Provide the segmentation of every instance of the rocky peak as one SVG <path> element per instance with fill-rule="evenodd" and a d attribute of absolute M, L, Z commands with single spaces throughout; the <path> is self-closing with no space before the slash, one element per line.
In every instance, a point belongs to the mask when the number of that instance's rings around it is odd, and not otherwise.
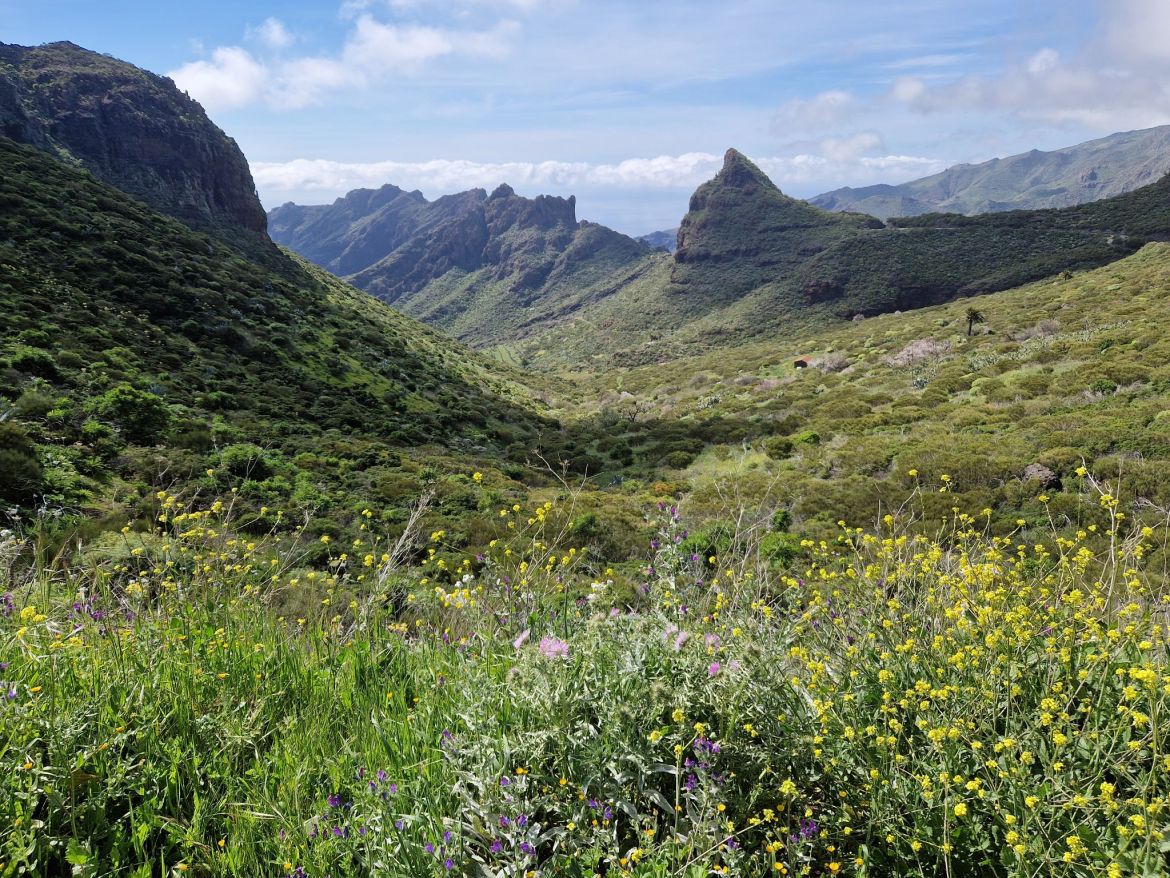
<path fill-rule="evenodd" d="M 267 222 L 247 162 L 236 143 L 210 121 L 202 107 L 167 79 L 105 55 L 91 52 L 66 41 L 33 47 L 0 44 L 0 133 L 35 147 L 76 160 L 99 179 L 196 228 L 218 229 L 227 226 L 265 236 Z"/>
<path fill-rule="evenodd" d="M 757 187 L 772 190 L 779 191 L 773 182 L 752 162 L 744 155 L 733 148 L 729 148 L 725 154 L 722 169 L 716 177 L 715 182 L 724 187 L 743 189 L 752 189 Z"/>

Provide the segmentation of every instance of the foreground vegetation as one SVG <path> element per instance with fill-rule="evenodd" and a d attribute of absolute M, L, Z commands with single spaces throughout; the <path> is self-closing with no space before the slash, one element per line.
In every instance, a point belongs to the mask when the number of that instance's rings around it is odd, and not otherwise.
<path fill-rule="evenodd" d="M 301 524 L 271 511 L 241 515 L 232 503 L 157 493 L 152 530 L 126 530 L 118 541 L 40 558 L 36 532 L 5 532 L 0 545 L 0 875 L 495 875 L 1162 875 L 1170 842 L 1166 583 L 1145 561 L 1166 541 L 1166 521 L 1131 522 L 1115 488 L 1082 476 L 1077 486 L 1103 522 L 1070 532 L 992 528 L 986 510 L 921 521 L 925 485 L 870 532 L 841 523 L 836 539 L 804 543 L 787 567 L 766 553 L 768 507 L 743 510 L 730 550 L 716 557 L 688 530 L 688 511 L 662 504 L 645 509 L 653 536 L 639 565 L 610 566 L 572 543 L 576 495 L 499 508 L 497 538 L 472 558 L 452 548 L 441 530 L 412 542 L 424 510 L 416 506 L 403 539 L 386 541 L 368 509 L 369 528 L 348 545 L 315 538 L 328 555 L 315 565 Z"/>

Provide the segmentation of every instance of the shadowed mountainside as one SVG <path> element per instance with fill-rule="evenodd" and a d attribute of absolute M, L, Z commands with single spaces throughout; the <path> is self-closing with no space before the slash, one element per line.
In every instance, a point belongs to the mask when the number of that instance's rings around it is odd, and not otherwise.
<path fill-rule="evenodd" d="M 50 153 L 63 160 L 78 162 L 101 180 L 194 227 L 244 229 L 261 237 L 265 234 L 266 216 L 257 196 L 248 163 L 235 142 L 211 122 L 199 104 L 180 91 L 171 80 L 65 41 L 34 47 L 0 44 L 0 134 Z"/>

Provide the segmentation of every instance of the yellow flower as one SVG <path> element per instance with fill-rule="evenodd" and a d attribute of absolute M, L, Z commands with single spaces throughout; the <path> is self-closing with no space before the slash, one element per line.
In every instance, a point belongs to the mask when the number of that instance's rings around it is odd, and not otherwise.
<path fill-rule="evenodd" d="M 968 813 L 968 806 L 964 803 L 960 802 L 954 806 L 954 813 L 956 817 L 965 817 Z"/>

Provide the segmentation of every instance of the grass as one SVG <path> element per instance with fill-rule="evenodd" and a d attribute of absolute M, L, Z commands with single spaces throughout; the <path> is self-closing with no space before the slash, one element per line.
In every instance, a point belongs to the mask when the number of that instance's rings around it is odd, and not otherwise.
<path fill-rule="evenodd" d="M 725 513 L 720 482 L 733 477 L 791 512 L 794 532 L 817 538 L 832 534 L 839 519 L 868 527 L 916 484 L 939 487 L 948 475 L 951 494 L 929 499 L 934 524 L 956 504 L 966 509 L 992 508 L 996 525 L 1008 526 L 1021 517 L 1034 526 L 1046 526 L 1050 515 L 1071 529 L 1095 522 L 1097 513 L 1068 490 L 1082 464 L 1119 480 L 1126 503 L 1167 509 L 1170 448 L 1164 442 L 1169 374 L 1164 366 L 1170 350 L 1162 333 L 1170 275 L 1170 248 L 1157 243 L 1114 265 L 982 297 L 978 305 L 989 321 L 968 336 L 964 314 L 970 300 L 857 322 L 812 334 L 797 342 L 771 341 L 666 363 L 600 372 L 562 372 L 578 391 L 576 415 L 602 425 L 612 447 L 629 446 L 636 457 L 648 452 L 648 438 L 669 428 L 677 431 L 659 453 L 689 449 L 692 457 L 665 477 L 693 487 L 714 521 Z M 1048 471 L 1042 479 L 1025 476 L 1034 463 Z M 809 369 L 794 368 L 797 358 L 808 359 Z M 687 435 L 703 440 L 687 447 Z"/>
<path fill-rule="evenodd" d="M 0 874 L 108 875 L 767 875 L 1156 875 L 1165 865 L 1170 770 L 1165 577 L 1145 571 L 1145 560 L 1166 538 L 1165 522 L 1129 527 L 1109 487 L 1085 478 L 1080 487 L 1109 523 L 1101 531 L 1023 539 L 1018 529 L 996 534 L 983 516 L 960 516 L 930 539 L 905 528 L 922 511 L 916 494 L 873 534 L 847 528 L 784 569 L 762 554 L 760 535 L 745 527 L 725 556 L 697 555 L 683 509 L 646 510 L 657 533 L 639 574 L 616 573 L 571 543 L 572 500 L 519 503 L 500 512 L 504 536 L 479 557 L 462 556 L 433 532 L 423 562 L 405 565 L 369 515 L 361 544 L 338 546 L 317 566 L 291 538 L 298 526 L 272 513 L 266 536 L 227 502 L 196 504 L 160 491 L 153 535 L 124 534 L 104 550 L 37 562 L 36 534 L 4 536 L 0 728 Z"/>

